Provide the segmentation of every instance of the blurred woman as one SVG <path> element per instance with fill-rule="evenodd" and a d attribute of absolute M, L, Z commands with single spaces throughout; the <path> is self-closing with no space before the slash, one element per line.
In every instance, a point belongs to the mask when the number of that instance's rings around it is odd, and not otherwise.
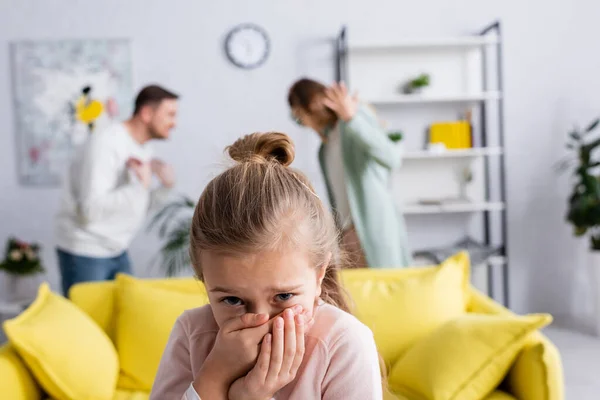
<path fill-rule="evenodd" d="M 359 103 L 358 98 L 349 96 L 346 88 L 342 83 L 328 87 L 311 79 L 300 79 L 290 88 L 288 99 L 292 114 L 296 122 L 315 131 L 323 141 L 318 155 L 330 202 L 342 235 L 342 246 L 353 261 L 351 266 L 379 268 L 403 267 L 411 264 L 412 260 L 408 247 L 404 219 L 396 208 L 389 186 L 391 171 L 400 165 L 401 157 L 398 147 L 390 140 L 371 109 L 364 104 Z"/>

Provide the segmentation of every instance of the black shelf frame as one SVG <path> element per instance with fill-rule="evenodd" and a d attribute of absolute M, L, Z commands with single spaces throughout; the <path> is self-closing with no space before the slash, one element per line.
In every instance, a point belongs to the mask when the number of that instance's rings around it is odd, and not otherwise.
<path fill-rule="evenodd" d="M 498 195 L 504 207 L 502 211 L 483 211 L 483 241 L 485 245 L 495 246 L 492 242 L 492 231 L 500 229 L 501 241 L 499 255 L 504 258 L 504 262 L 500 265 L 502 278 L 502 301 L 506 308 L 510 306 L 508 247 L 506 185 L 506 176 L 505 165 L 506 151 L 504 133 L 504 106 L 502 28 L 500 21 L 495 21 L 476 34 L 481 37 L 492 35 L 499 41 L 493 45 L 496 47 L 496 57 L 495 85 L 500 94 L 499 99 L 485 100 L 480 103 L 481 147 L 487 147 L 489 140 L 488 112 L 490 108 L 488 103 L 492 101 L 497 102 L 497 124 L 496 128 L 498 144 L 502 150 L 499 156 L 498 180 L 499 182 Z M 335 78 L 337 82 L 344 82 L 349 85 L 348 58 L 348 27 L 343 25 L 335 40 Z M 488 47 L 484 45 L 481 52 L 482 56 L 481 66 L 482 70 L 483 92 L 488 91 L 490 86 L 489 61 L 486 52 Z M 495 272 L 496 265 L 487 262 L 487 291 L 489 296 L 495 299 Z M 490 157 L 484 157 L 485 189 L 486 200 L 491 202 L 491 174 Z M 499 227 L 490 216 L 492 212 L 500 212 Z"/>

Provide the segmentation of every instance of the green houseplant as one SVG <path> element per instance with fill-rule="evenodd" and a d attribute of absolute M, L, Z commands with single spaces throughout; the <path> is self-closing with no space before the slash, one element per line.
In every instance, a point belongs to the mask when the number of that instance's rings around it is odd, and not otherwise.
<path fill-rule="evenodd" d="M 193 213 L 196 203 L 186 196 L 181 196 L 180 198 L 173 201 L 164 206 L 160 211 L 155 214 L 148 226 L 149 231 L 156 229 L 159 237 L 164 243 L 161 248 L 158 260 L 159 266 L 166 276 L 174 276 L 191 270 L 191 262 L 189 254 L 190 234 Z"/>
<path fill-rule="evenodd" d="M 562 171 L 573 167 L 575 182 L 568 200 L 568 209 L 566 217 L 567 221 L 573 225 L 575 235 L 580 237 L 588 235 L 590 240 L 590 249 L 594 251 L 600 251 L 600 171 L 596 168 L 600 166 L 600 157 L 594 157 L 594 151 L 600 144 L 600 138 L 592 138 L 592 133 L 600 122 L 599 118 L 590 123 L 583 132 L 576 128 L 569 133 L 569 140 L 566 145 L 569 150 L 576 154 L 562 161 L 559 167 Z"/>
<path fill-rule="evenodd" d="M 569 133 L 569 140 L 566 146 L 574 154 L 563 161 L 559 167 L 564 170 L 573 168 L 574 184 L 568 200 L 568 210 L 566 216 L 567 221 L 572 224 L 576 236 L 589 238 L 589 251 L 587 255 L 587 267 L 588 281 L 590 285 L 594 311 L 593 316 L 590 320 L 595 335 L 600 337 L 600 155 L 597 148 L 600 144 L 600 137 L 592 134 L 600 122 L 599 118 L 590 123 L 583 132 L 576 128 Z"/>

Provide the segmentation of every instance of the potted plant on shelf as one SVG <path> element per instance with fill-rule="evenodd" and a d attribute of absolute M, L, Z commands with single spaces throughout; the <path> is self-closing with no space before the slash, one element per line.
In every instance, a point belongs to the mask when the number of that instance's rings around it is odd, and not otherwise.
<path fill-rule="evenodd" d="M 403 94 L 409 94 L 418 93 L 422 91 L 426 87 L 430 85 L 430 78 L 429 74 L 423 73 L 416 77 L 403 84 L 402 89 Z"/>
<path fill-rule="evenodd" d="M 157 229 L 159 237 L 164 243 L 160 250 L 160 254 L 158 258 L 159 267 L 166 276 L 170 277 L 178 275 L 183 272 L 187 272 L 191 271 L 191 262 L 189 254 L 189 249 L 190 231 L 195 204 L 192 200 L 185 196 L 181 196 L 180 198 L 169 203 L 162 208 L 152 219 L 148 227 L 148 232 Z"/>
<path fill-rule="evenodd" d="M 399 143 L 402 141 L 403 137 L 403 132 L 401 131 L 391 131 L 393 132 L 388 132 L 388 137 L 391 141 L 395 143 Z"/>
<path fill-rule="evenodd" d="M 578 237 L 586 237 L 589 241 L 589 265 L 594 284 L 593 289 L 596 300 L 595 304 L 597 321 L 596 332 L 600 335 L 600 169 L 600 154 L 594 154 L 596 149 L 600 144 L 600 138 L 592 137 L 592 133 L 600 123 L 600 119 L 596 119 L 590 123 L 584 131 L 573 129 L 569 134 L 569 140 L 565 146 L 575 155 L 568 157 L 560 163 L 559 170 L 563 171 L 572 168 L 574 177 L 574 183 L 568 201 L 568 208 L 565 219 L 574 227 L 574 235 Z"/>
<path fill-rule="evenodd" d="M 33 300 L 39 282 L 31 278 L 45 271 L 40 258 L 40 245 L 33 243 L 29 243 L 10 237 L 7 242 L 4 258 L 0 263 L 0 270 L 3 271 L 6 277 L 6 296 L 2 299 L 9 302 L 20 302 Z"/>

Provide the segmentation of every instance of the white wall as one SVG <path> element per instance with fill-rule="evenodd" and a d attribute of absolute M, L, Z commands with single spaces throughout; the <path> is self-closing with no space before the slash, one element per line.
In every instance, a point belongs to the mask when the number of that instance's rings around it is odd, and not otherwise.
<path fill-rule="evenodd" d="M 505 33 L 506 127 L 512 304 L 517 311 L 548 311 L 560 315 L 573 314 L 592 300 L 585 297 L 585 244 L 573 239 L 563 220 L 567 181 L 555 175 L 551 166 L 563 153 L 564 132 L 575 122 L 585 123 L 599 111 L 597 91 L 600 83 L 600 58 L 597 51 L 597 17 L 600 13 L 600 3 L 590 0 L 479 1 L 475 0 L 381 1 L 318 0 L 292 1 L 285 0 L 213 1 L 107 0 L 93 3 L 81 0 L 0 0 L 0 242 L 10 234 L 44 243 L 47 278 L 56 289 L 59 285 L 53 250 L 52 223 L 59 193 L 54 189 L 20 187 L 17 182 L 8 47 L 9 41 L 21 39 L 129 37 L 133 39 L 135 86 L 157 81 L 182 93 L 180 124 L 171 141 L 158 147 L 159 154 L 173 163 L 179 176 L 179 190 L 196 197 L 212 174 L 222 165 L 222 149 L 240 134 L 260 130 L 278 129 L 291 133 L 297 142 L 297 166 L 305 171 L 324 193 L 314 154 L 318 143 L 315 136 L 296 127 L 287 116 L 286 89 L 295 78 L 307 74 L 325 80 L 333 79 L 330 40 L 343 22 L 349 25 L 353 37 L 366 40 L 391 37 L 456 35 L 475 31 L 496 18 L 503 20 Z M 222 53 L 222 38 L 230 27 L 245 20 L 259 23 L 268 30 L 274 47 L 266 66 L 250 73 L 229 66 Z M 141 234 L 131 248 L 137 274 L 151 275 L 147 265 L 156 252 L 156 239 Z"/>

